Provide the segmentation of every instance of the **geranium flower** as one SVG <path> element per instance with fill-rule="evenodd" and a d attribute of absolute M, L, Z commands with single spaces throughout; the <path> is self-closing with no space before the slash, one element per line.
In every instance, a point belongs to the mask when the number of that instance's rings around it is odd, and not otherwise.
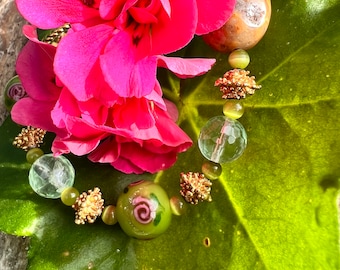
<path fill-rule="evenodd" d="M 83 94 L 81 98 L 85 100 L 93 96 L 92 90 L 97 81 L 97 77 L 103 75 L 105 81 L 116 94 L 121 97 L 140 97 L 150 94 L 155 84 L 157 61 L 154 55 L 161 55 L 176 51 L 189 43 L 195 34 L 203 34 L 220 28 L 230 16 L 235 4 L 235 0 L 217 0 L 212 5 L 209 1 L 197 0 L 129 0 L 125 1 L 93 0 L 84 1 L 36 0 L 17 0 L 18 9 L 27 20 L 38 27 L 45 29 L 58 27 L 66 23 L 71 23 L 73 29 L 59 44 L 55 62 L 55 71 L 60 80 L 72 91 L 79 93 L 81 88 Z M 74 76 L 74 66 L 77 66 L 77 76 Z"/>
<path fill-rule="evenodd" d="M 67 153 L 72 153 L 80 156 L 89 154 L 88 158 L 94 162 L 110 163 L 113 167 L 126 173 L 156 172 L 170 167 L 176 160 L 177 154 L 184 151 L 191 146 L 192 141 L 176 124 L 167 113 L 160 86 L 157 80 L 150 94 L 139 98 L 135 97 L 127 98 L 112 95 L 112 91 L 106 83 L 96 83 L 101 90 L 94 88 L 92 96 L 84 100 L 77 97 L 82 95 L 81 91 L 76 95 L 61 82 L 53 71 L 53 66 L 56 48 L 50 45 L 38 41 L 33 27 L 27 26 L 23 30 L 31 40 L 23 49 L 17 60 L 17 72 L 28 95 L 15 104 L 11 112 L 12 119 L 16 122 L 23 125 L 32 125 L 55 133 L 56 137 L 52 146 L 52 151 L 57 155 Z M 181 77 L 194 76 L 206 72 L 214 62 L 213 60 L 170 58 L 162 56 L 154 56 L 159 66 L 168 68 Z M 110 102 L 106 101 L 104 97 L 110 97 Z"/>

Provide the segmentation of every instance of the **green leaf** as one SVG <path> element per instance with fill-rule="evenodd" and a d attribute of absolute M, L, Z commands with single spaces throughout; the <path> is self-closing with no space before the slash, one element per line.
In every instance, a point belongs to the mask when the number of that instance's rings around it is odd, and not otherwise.
<path fill-rule="evenodd" d="M 285 1 L 272 1 L 272 20 L 266 35 L 257 46 L 248 51 L 252 59 L 249 69 L 262 85 L 262 89 L 245 100 L 246 111 L 240 121 L 246 128 L 248 135 L 248 146 L 241 158 L 223 166 L 223 173 L 219 180 L 214 181 L 212 189 L 213 202 L 188 205 L 186 214 L 180 217 L 174 216 L 169 230 L 158 238 L 147 241 L 133 239 L 125 235 L 118 226 L 108 226 L 99 221 L 94 224 L 81 226 L 74 224 L 72 209 L 63 205 L 59 200 L 44 199 L 32 192 L 27 179 L 29 166 L 25 160 L 25 154 L 10 144 L 21 128 L 8 119 L 0 129 L 0 230 L 18 235 L 32 236 L 29 254 L 29 269 L 122 269 L 340 269 L 338 210 L 336 200 L 339 188 L 340 170 L 339 114 L 340 108 L 340 71 L 338 67 L 340 56 L 340 5 L 337 0 Z M 227 55 L 215 54 L 198 37 L 181 54 L 186 57 L 195 56 L 217 57 L 217 63 L 210 73 L 198 78 L 182 81 L 161 71 L 168 78 L 161 82 L 166 93 L 180 108 L 180 124 L 196 143 L 200 129 L 209 118 L 221 114 L 223 103 L 219 91 L 212 83 L 228 69 Z M 69 156 L 76 169 L 76 188 L 83 191 L 100 185 L 107 204 L 113 203 L 127 183 L 141 178 L 155 180 L 167 190 L 169 196 L 179 196 L 179 174 L 183 171 L 199 171 L 204 160 L 195 144 L 189 151 L 181 155 L 173 168 L 155 175 L 125 175 L 117 172 L 107 165 L 92 164 L 84 158 Z M 48 152 L 49 142 L 44 147 Z"/>

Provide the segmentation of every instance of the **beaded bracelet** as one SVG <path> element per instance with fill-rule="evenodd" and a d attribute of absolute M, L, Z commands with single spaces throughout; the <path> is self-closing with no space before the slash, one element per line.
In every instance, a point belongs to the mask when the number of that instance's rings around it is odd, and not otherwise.
<path fill-rule="evenodd" d="M 184 213 L 185 209 L 183 200 L 175 196 L 170 199 L 164 189 L 159 185 L 151 181 L 142 180 L 129 184 L 119 196 L 116 205 L 110 205 L 104 206 L 101 190 L 97 187 L 80 194 L 78 190 L 73 187 L 75 175 L 75 171 L 70 161 L 62 155 L 56 157 L 51 154 L 46 154 L 39 148 L 43 141 L 46 131 L 32 127 L 22 128 L 21 133 L 15 138 L 13 145 L 27 151 L 26 158 L 32 165 L 29 172 L 29 184 L 36 193 L 44 198 L 59 199 L 66 205 L 71 206 L 75 211 L 75 224 L 94 223 L 100 215 L 104 224 L 113 225 L 118 222 L 125 233 L 130 236 L 140 239 L 150 239 L 158 236 L 166 231 L 170 224 L 172 214 L 179 215 Z M 202 172 L 189 172 L 180 174 L 180 193 L 186 202 L 194 205 L 204 201 L 212 202 L 211 192 L 212 180 L 218 179 L 222 172 L 221 163 L 231 162 L 239 158 L 245 150 L 247 143 L 247 136 L 244 126 L 237 120 L 244 114 L 244 107 L 239 100 L 249 94 L 251 95 L 262 86 L 256 84 L 254 76 L 248 77 L 249 72 L 243 69 L 250 63 L 248 52 L 239 49 L 232 52 L 228 59 L 230 65 L 233 69 L 226 72 L 223 77 L 216 80 L 214 85 L 219 87 L 223 98 L 228 100 L 223 107 L 223 115 L 213 117 L 202 127 L 198 139 L 198 146 L 203 156 L 207 159 L 202 166 Z M 17 77 L 13 77 L 6 87 L 7 104 L 11 105 L 19 98 L 26 95 Z"/>
<path fill-rule="evenodd" d="M 151 181 L 142 180 L 129 184 L 118 197 L 116 205 L 106 205 L 99 187 L 80 193 L 74 186 L 75 171 L 70 161 L 64 156 L 53 156 L 53 154 L 44 154 L 39 147 L 43 141 L 46 131 L 32 127 L 22 128 L 21 133 L 14 139 L 14 145 L 27 151 L 26 158 L 32 165 L 29 172 L 29 184 L 36 193 L 42 197 L 55 199 L 60 198 L 65 205 L 70 206 L 75 210 L 75 224 L 94 223 L 99 216 L 105 224 L 112 225 L 119 223 L 123 231 L 130 236 L 140 239 L 150 239 L 158 236 L 166 231 L 170 224 L 172 215 L 182 215 L 185 211 L 185 206 L 183 200 L 176 196 L 169 199 L 165 190 L 159 185 Z M 198 139 L 198 146 L 202 154 L 207 160 L 203 164 L 200 172 L 181 172 L 180 177 L 180 193 L 187 203 L 194 205 L 204 201 L 212 202 L 211 192 L 212 181 L 218 179 L 222 173 L 222 168 L 221 164 L 231 162 L 239 158 L 247 147 L 247 134 L 245 128 L 237 119 L 241 118 L 244 112 L 244 106 L 239 100 L 253 94 L 262 87 L 256 84 L 255 76 L 248 76 L 250 72 L 245 70 L 251 60 L 246 50 L 238 49 L 232 51 L 229 56 L 228 61 L 232 69 L 216 80 L 214 85 L 219 88 L 222 93 L 222 98 L 228 100 L 223 107 L 223 115 L 213 117 L 202 127 Z M 17 75 L 6 84 L 5 103 L 9 111 L 14 102 L 26 95 Z M 56 46 L 62 37 L 69 29 L 70 25 L 66 25 L 53 31 L 46 37 L 45 41 Z M 257 13 L 262 16 L 261 20 L 268 20 L 260 27 L 263 31 L 262 37 L 269 23 L 270 11 L 270 3 L 265 4 L 261 2 L 261 6 L 266 12 Z M 236 24 L 243 18 L 242 12 L 247 9 L 242 8 L 243 2 L 235 7 Z M 255 45 L 259 40 L 255 40 L 250 47 Z M 215 43 L 215 37 L 212 33 L 211 38 Z M 205 40 L 209 45 L 209 36 Z"/>

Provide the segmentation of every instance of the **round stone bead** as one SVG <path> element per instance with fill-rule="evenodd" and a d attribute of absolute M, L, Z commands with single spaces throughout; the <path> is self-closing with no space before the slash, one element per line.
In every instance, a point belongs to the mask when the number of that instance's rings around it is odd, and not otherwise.
<path fill-rule="evenodd" d="M 234 68 L 244 69 L 245 68 L 249 65 L 250 61 L 250 59 L 249 55 L 246 50 L 241 49 L 237 49 L 230 53 L 230 54 L 228 58 L 228 61 L 231 67 Z"/>
<path fill-rule="evenodd" d="M 216 180 L 220 176 L 222 172 L 222 168 L 220 164 L 209 161 L 207 161 L 203 163 L 202 168 L 202 173 L 210 180 Z"/>
<path fill-rule="evenodd" d="M 242 102 L 235 100 L 229 100 L 224 104 L 223 109 L 223 114 L 228 117 L 234 119 L 238 119 L 242 117 L 244 113 L 244 107 L 242 103 Z"/>
<path fill-rule="evenodd" d="M 37 159 L 43 155 L 44 155 L 44 152 L 39 148 L 33 148 L 29 150 L 28 151 L 26 154 L 26 159 L 28 163 L 33 164 Z"/>
<path fill-rule="evenodd" d="M 29 172 L 29 183 L 33 190 L 39 195 L 46 198 L 51 198 L 53 199 L 60 198 L 62 192 L 65 188 L 73 186 L 74 182 L 75 172 L 73 167 L 69 160 L 63 156 L 54 157 L 53 154 L 46 154 L 37 159 L 32 165 Z"/>
<path fill-rule="evenodd" d="M 171 210 L 174 215 L 179 216 L 185 213 L 186 211 L 186 206 L 184 201 L 180 198 L 176 196 L 174 196 L 170 198 L 170 206 Z"/>
<path fill-rule="evenodd" d="M 76 188 L 72 187 L 68 187 L 64 189 L 61 194 L 61 200 L 64 204 L 68 206 L 72 206 L 76 201 L 78 196 L 79 196 L 79 192 Z"/>
<path fill-rule="evenodd" d="M 104 208 L 104 209 L 101 216 L 103 222 L 108 225 L 113 225 L 117 223 L 118 221 L 115 212 L 116 207 L 113 205 L 109 205 Z"/>
<path fill-rule="evenodd" d="M 218 116 L 211 118 L 201 130 L 198 140 L 198 145 L 201 152 L 204 157 L 209 160 L 216 163 L 227 163 L 235 160 L 241 156 L 245 149 L 247 144 L 247 135 L 245 130 L 241 123 L 236 120 L 229 118 L 225 116 Z"/>

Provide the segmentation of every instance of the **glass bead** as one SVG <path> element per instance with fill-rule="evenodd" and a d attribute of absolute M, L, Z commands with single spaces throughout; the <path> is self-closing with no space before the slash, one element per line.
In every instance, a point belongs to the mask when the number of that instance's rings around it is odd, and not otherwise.
<path fill-rule="evenodd" d="M 118 198 L 115 212 L 120 226 L 124 232 L 130 236 L 140 239 L 151 239 L 160 235 L 166 231 L 170 225 L 172 214 L 170 206 L 170 201 L 166 192 L 160 185 L 146 180 L 142 180 L 130 184 L 125 188 L 123 193 L 120 194 Z"/>
<path fill-rule="evenodd" d="M 44 155 L 44 152 L 39 148 L 33 148 L 29 150 L 26 154 L 26 159 L 28 163 L 33 164 L 37 159 L 43 155 Z"/>
<path fill-rule="evenodd" d="M 229 100 L 224 104 L 223 109 L 223 114 L 228 117 L 234 119 L 238 119 L 242 117 L 244 113 L 244 109 L 245 110 L 243 105 L 242 102 L 235 100 Z"/>
<path fill-rule="evenodd" d="M 245 130 L 241 123 L 236 120 L 229 118 L 225 116 L 217 116 L 212 118 L 211 118 L 201 130 L 198 140 L 198 145 L 201 152 L 204 157 L 209 160 L 216 163 L 226 163 L 230 162 L 239 158 L 244 151 L 246 147 L 247 143 L 247 135 Z"/>
<path fill-rule="evenodd" d="M 112 225 L 116 224 L 118 220 L 117 219 L 115 212 L 116 207 L 113 205 L 109 205 L 104 208 L 104 209 L 101 216 L 103 222 L 108 225 Z"/>
<path fill-rule="evenodd" d="M 170 207 L 173 214 L 179 216 L 185 213 L 186 209 L 184 201 L 180 198 L 176 196 L 174 196 L 170 198 Z"/>
<path fill-rule="evenodd" d="M 33 190 L 39 195 L 46 198 L 51 198 L 53 199 L 60 198 L 62 192 L 65 188 L 73 186 L 75 174 L 74 168 L 68 159 L 63 156 L 54 157 L 53 154 L 46 154 L 37 159 L 32 165 L 29 172 L 29 183 Z"/>
<path fill-rule="evenodd" d="M 220 176 L 222 172 L 222 168 L 220 164 L 214 162 L 208 161 L 207 161 L 203 163 L 202 168 L 202 172 L 205 176 L 206 177 L 210 180 L 216 180 Z"/>
<path fill-rule="evenodd" d="M 13 106 L 17 101 L 26 96 L 27 96 L 25 89 L 24 89 L 18 76 L 17 74 L 16 76 L 12 77 L 7 83 L 5 87 L 5 92 L 4 96 L 5 100 L 5 105 L 7 110 L 10 111 Z"/>
<path fill-rule="evenodd" d="M 233 51 L 229 54 L 228 61 L 231 67 L 234 68 L 244 69 L 245 68 L 249 65 L 250 61 L 250 59 L 249 55 L 246 50 L 241 49 L 237 49 Z"/>
<path fill-rule="evenodd" d="M 63 190 L 61 194 L 61 200 L 64 204 L 68 206 L 72 206 L 76 201 L 77 197 L 79 196 L 79 192 L 76 188 L 72 187 L 68 187 Z"/>

